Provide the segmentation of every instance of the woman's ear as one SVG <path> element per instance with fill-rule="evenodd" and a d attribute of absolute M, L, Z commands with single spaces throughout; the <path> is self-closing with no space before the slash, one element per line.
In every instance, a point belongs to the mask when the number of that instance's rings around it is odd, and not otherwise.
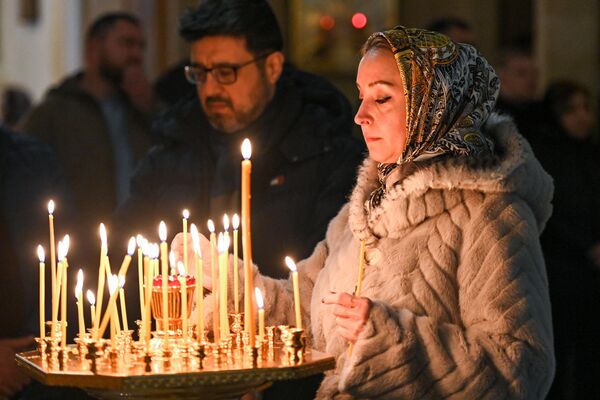
<path fill-rule="evenodd" d="M 270 84 L 274 85 L 278 80 L 281 75 L 285 58 L 282 52 L 277 51 L 270 54 L 266 57 L 265 64 L 265 70 L 267 79 Z"/>

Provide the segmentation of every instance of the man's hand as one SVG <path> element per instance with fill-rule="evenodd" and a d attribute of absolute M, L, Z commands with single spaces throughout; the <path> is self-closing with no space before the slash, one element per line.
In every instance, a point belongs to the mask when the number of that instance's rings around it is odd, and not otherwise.
<path fill-rule="evenodd" d="M 33 346 L 33 337 L 19 337 L 21 338 L 0 339 L 0 396 L 10 397 L 21 390 L 30 380 L 25 374 L 20 371 L 16 364 L 15 358 L 15 354 Z"/>
<path fill-rule="evenodd" d="M 346 293 L 338 293 L 333 292 L 322 299 L 322 303 L 332 305 L 334 314 L 336 318 L 336 328 L 340 335 L 352 343 L 356 342 L 361 331 L 368 320 L 372 304 L 371 300 L 365 297 L 359 297 Z"/>
<path fill-rule="evenodd" d="M 207 290 L 212 290 L 211 267 L 211 248 L 209 240 L 203 235 L 199 233 L 200 239 L 200 244 L 202 256 L 203 274 L 203 285 Z M 176 235 L 171 244 L 170 249 L 175 255 L 176 261 L 183 261 L 184 248 L 183 243 L 183 233 L 180 232 Z M 187 238 L 188 268 L 189 268 L 188 274 L 193 276 L 195 273 L 194 252 L 191 234 L 188 231 Z"/>
<path fill-rule="evenodd" d="M 150 114 L 154 107 L 154 103 L 155 99 L 152 85 L 146 76 L 141 65 L 130 65 L 124 69 L 121 87 L 131 102 L 138 111 L 146 114 Z"/>

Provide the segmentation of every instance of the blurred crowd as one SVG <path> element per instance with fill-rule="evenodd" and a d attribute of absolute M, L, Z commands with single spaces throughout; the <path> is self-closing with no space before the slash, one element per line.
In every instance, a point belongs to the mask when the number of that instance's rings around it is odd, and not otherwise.
<path fill-rule="evenodd" d="M 262 165 L 256 162 L 254 202 L 265 206 L 254 210 L 257 259 L 267 267 L 263 273 L 279 278 L 284 272 L 276 266 L 285 249 L 303 259 L 323 235 L 328 221 L 335 215 L 354 184 L 355 171 L 365 151 L 353 133 L 351 103 L 326 79 L 295 68 L 279 56 L 283 43 L 246 43 L 235 40 L 235 27 L 217 27 L 206 21 L 182 21 L 180 35 L 190 43 L 192 58 L 172 67 L 152 83 L 143 70 L 145 40 L 140 20 L 131 14 L 116 12 L 100 16 L 86 31 L 83 68 L 48 90 L 43 99 L 35 105 L 27 93 L 19 87 L 4 87 L 0 97 L 0 143 L 0 244 L 3 260 L 0 287 L 0 312 L 15 318 L 0 327 L 0 396 L 25 396 L 27 379 L 14 366 L 14 353 L 31 346 L 37 322 L 35 261 L 32 256 L 38 243 L 47 243 L 47 218 L 42 209 L 50 197 L 56 200 L 59 232 L 72 234 L 73 244 L 70 282 L 74 282 L 78 266 L 87 266 L 85 286 L 95 287 L 99 222 L 109 225 L 111 255 L 122 255 L 126 236 L 140 232 L 153 237 L 160 218 L 169 221 L 175 231 L 181 210 L 188 207 L 197 221 L 218 218 L 225 211 L 238 212 L 239 144 L 243 135 L 249 135 L 257 145 L 257 159 L 270 160 Z M 530 49 L 517 46 L 503 49 L 495 66 L 502 85 L 496 111 L 510 115 L 555 183 L 554 212 L 542 236 L 552 304 L 557 368 L 550 399 L 600 398 L 600 388 L 595 382 L 600 376 L 600 273 L 600 154 L 598 144 L 598 120 L 590 90 L 565 76 L 540 89 L 538 67 Z M 468 23 L 455 17 L 433 22 L 428 29 L 442 32 L 456 41 L 477 45 L 477 39 Z M 231 34 L 232 41 L 216 42 L 196 38 L 197 25 L 214 34 Z M 334 178 L 330 182 L 319 176 L 324 169 Z M 26 299 L 15 304 L 10 298 Z"/>

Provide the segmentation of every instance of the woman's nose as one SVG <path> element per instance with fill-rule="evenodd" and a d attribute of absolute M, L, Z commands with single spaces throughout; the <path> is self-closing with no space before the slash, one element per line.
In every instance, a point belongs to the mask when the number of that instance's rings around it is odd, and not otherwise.
<path fill-rule="evenodd" d="M 370 124 L 372 119 L 371 118 L 370 113 L 369 113 L 364 101 L 360 103 L 360 105 L 355 116 L 354 121 L 357 125 L 365 125 Z"/>

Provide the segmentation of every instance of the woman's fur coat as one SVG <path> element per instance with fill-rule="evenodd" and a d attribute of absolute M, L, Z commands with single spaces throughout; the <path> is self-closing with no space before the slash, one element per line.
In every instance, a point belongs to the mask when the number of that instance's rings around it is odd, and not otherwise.
<path fill-rule="evenodd" d="M 495 139 L 498 158 L 492 163 L 473 165 L 451 158 L 430 162 L 410 173 L 387 193 L 380 206 L 368 216 L 363 204 L 377 184 L 376 162 L 365 160 L 350 200 L 330 223 L 325 240 L 318 244 L 311 256 L 298 264 L 304 325 L 313 348 L 334 355 L 338 368 L 327 373 L 317 395 L 319 399 L 341 398 L 416 399 L 544 398 L 553 379 L 554 367 L 552 326 L 545 265 L 538 238 L 551 213 L 552 182 L 533 155 L 530 146 L 516 131 L 510 119 L 493 115 L 487 123 L 487 133 Z M 336 331 L 332 306 L 323 304 L 320 300 L 331 291 L 352 293 L 356 286 L 360 239 L 367 243 L 367 261 L 361 295 L 373 301 L 370 317 L 348 358 L 348 344 Z M 267 325 L 294 323 L 293 298 L 290 281 L 277 281 L 255 273 L 255 282 L 265 296 Z"/>

